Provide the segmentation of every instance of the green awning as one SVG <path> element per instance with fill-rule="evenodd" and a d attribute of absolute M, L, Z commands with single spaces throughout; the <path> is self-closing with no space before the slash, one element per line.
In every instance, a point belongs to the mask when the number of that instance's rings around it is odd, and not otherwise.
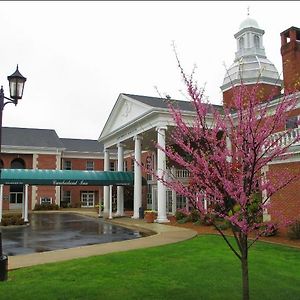
<path fill-rule="evenodd" d="M 61 186 L 65 185 L 74 186 L 78 185 L 83 186 L 91 185 L 98 186 L 118 185 L 119 186 L 134 185 L 134 172 L 104 171 L 90 171 L 68 170 L 57 170 L 13 169 L 0 169 L 0 184 L 11 185 L 27 184 L 32 185 L 50 185 Z"/>

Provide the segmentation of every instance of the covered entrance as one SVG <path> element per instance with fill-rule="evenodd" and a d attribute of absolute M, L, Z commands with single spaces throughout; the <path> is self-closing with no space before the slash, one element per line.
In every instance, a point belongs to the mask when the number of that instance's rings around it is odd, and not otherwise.
<path fill-rule="evenodd" d="M 109 187 L 110 194 L 109 209 L 109 217 L 112 218 L 112 186 L 132 186 L 134 182 L 134 177 L 133 172 L 109 171 L 90 171 L 68 170 L 46 170 L 24 169 L 0 169 L 0 223 L 2 218 L 3 200 L 3 185 L 10 185 L 11 189 L 10 206 L 14 204 L 16 208 L 22 207 L 22 215 L 24 215 L 24 221 L 28 222 L 28 189 L 29 185 L 58 186 L 105 186 Z M 81 194 L 81 199 L 83 206 L 88 207 L 94 206 L 95 197 L 94 192 L 90 192 L 87 187 L 87 190 Z M 24 186 L 24 192 L 17 189 Z"/>

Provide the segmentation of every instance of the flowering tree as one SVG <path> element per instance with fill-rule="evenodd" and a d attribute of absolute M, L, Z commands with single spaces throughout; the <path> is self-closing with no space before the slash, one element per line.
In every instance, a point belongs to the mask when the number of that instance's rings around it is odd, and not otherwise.
<path fill-rule="evenodd" d="M 203 97 L 203 90 L 199 89 L 192 76 L 186 76 L 178 60 L 183 79 L 196 114 L 193 123 L 186 122 L 179 109 L 171 101 L 169 106 L 176 127 L 171 134 L 172 143 L 165 148 L 156 146 L 166 153 L 168 160 L 189 171 L 191 175 L 188 186 L 175 178 L 164 175 L 156 178 L 167 186 L 188 199 L 190 205 L 196 209 L 202 217 L 208 217 L 232 251 L 241 262 L 243 289 L 243 299 L 249 299 L 248 258 L 248 250 L 258 238 L 271 229 L 263 221 L 263 212 L 267 205 L 271 196 L 296 179 L 296 175 L 291 174 L 286 170 L 282 170 L 281 174 L 269 171 L 266 178 L 265 168 L 270 162 L 288 157 L 288 148 L 295 142 L 299 141 L 299 136 L 292 136 L 291 130 L 284 130 L 287 117 L 289 112 L 294 109 L 297 100 L 288 94 L 278 101 L 269 99 L 263 102 L 257 97 L 259 84 L 250 90 L 242 84 L 234 90 L 234 109 L 212 105 Z M 230 225 L 234 240 L 228 239 L 216 222 L 217 218 L 226 220 Z M 249 240 L 249 233 L 256 235 L 254 239 Z M 286 143 L 282 143 L 282 138 L 286 138 Z M 263 193 L 264 197 L 258 197 Z"/>

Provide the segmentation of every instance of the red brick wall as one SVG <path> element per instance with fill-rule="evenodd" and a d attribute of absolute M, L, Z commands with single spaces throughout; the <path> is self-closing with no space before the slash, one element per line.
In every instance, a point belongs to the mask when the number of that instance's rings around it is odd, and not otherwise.
<path fill-rule="evenodd" d="M 40 154 L 39 154 L 37 158 L 37 168 L 40 169 L 51 169 L 55 170 L 56 168 L 56 155 Z M 55 186 L 37 186 L 36 197 L 36 201 L 39 205 L 40 203 L 40 198 L 44 197 L 48 197 L 52 198 L 52 203 L 55 204 L 57 203 Z"/>
<path fill-rule="evenodd" d="M 39 205 L 40 203 L 40 198 L 43 197 L 48 197 L 52 198 L 52 202 L 53 204 L 57 204 L 56 193 L 55 186 L 37 186 L 36 199 L 36 201 Z"/>
<path fill-rule="evenodd" d="M 271 199 L 271 205 L 269 211 L 271 215 L 272 221 L 284 221 L 296 219 L 300 219 L 300 178 L 298 180 L 290 184 L 286 187 L 280 191 L 275 194 Z M 284 168 L 288 168 L 289 172 L 296 174 L 300 174 L 300 162 L 295 162 L 291 163 L 287 163 L 281 164 L 271 165 L 269 169 L 271 171 L 275 171 L 281 172 Z"/>
<path fill-rule="evenodd" d="M 296 29 L 292 28 L 282 33 L 281 34 L 281 50 L 283 70 L 284 86 L 286 91 L 297 89 L 299 92 L 300 88 L 300 42 L 296 40 L 299 33 Z M 289 37 L 289 42 L 288 40 Z"/>
<path fill-rule="evenodd" d="M 72 207 L 80 207 L 81 196 L 81 192 L 84 191 L 88 191 L 95 192 L 95 205 L 99 205 L 99 194 L 101 199 L 103 199 L 103 187 L 95 186 L 65 186 L 61 187 L 61 200 L 63 200 L 63 191 L 70 191 L 71 193 L 71 203 Z M 102 159 L 94 159 L 76 158 L 72 158 L 64 157 L 63 159 L 62 157 L 62 162 L 61 166 L 63 169 L 63 162 L 66 161 L 71 161 L 72 169 L 73 170 L 86 170 L 86 165 L 87 161 L 93 161 L 94 163 L 94 170 L 97 171 L 103 171 L 104 169 L 104 160 Z"/>
<path fill-rule="evenodd" d="M 56 169 L 56 155 L 51 155 L 39 154 L 37 160 L 37 168 L 40 169 Z"/>
<path fill-rule="evenodd" d="M 71 193 L 71 206 L 74 207 L 80 207 L 81 196 L 81 192 L 86 191 L 93 192 L 95 193 L 94 204 L 97 205 L 99 204 L 99 195 L 102 202 L 103 202 L 103 187 L 95 186 L 65 186 L 61 187 L 61 202 L 63 199 L 63 192 L 66 191 L 70 191 Z"/>
<path fill-rule="evenodd" d="M 75 158 L 71 158 L 64 157 L 62 160 L 61 168 L 63 168 L 63 162 L 66 161 L 71 161 L 72 166 L 72 170 L 86 170 L 86 165 L 87 161 L 93 161 L 94 163 L 94 170 L 99 171 L 103 171 L 104 169 L 104 160 L 102 159 L 91 159 Z"/>
<path fill-rule="evenodd" d="M 32 168 L 33 156 L 32 154 L 17 154 L 1 153 L 1 159 L 3 162 L 3 168 L 7 168 L 7 169 L 11 168 L 11 164 L 13 160 L 17 159 L 21 159 L 23 160 L 25 164 L 25 168 L 28 169 Z"/>
<path fill-rule="evenodd" d="M 1 159 L 3 163 L 3 168 L 9 169 L 11 166 L 12 161 L 16 159 L 21 159 L 23 160 L 25 164 L 25 168 L 32 168 L 33 158 L 32 154 L 25 154 L 5 153 L 1 153 Z M 3 209 L 8 211 L 9 207 L 9 202 L 10 186 L 5 185 L 3 191 Z M 31 209 L 31 188 L 30 186 L 28 190 L 29 200 L 28 198 L 29 205 L 29 209 Z"/>
<path fill-rule="evenodd" d="M 276 96 L 280 95 L 280 92 L 281 88 L 277 86 L 266 84 L 259 84 L 259 87 L 257 91 L 257 97 L 262 101 L 266 100 L 272 95 L 273 97 Z M 228 108 L 229 107 L 234 107 L 234 96 L 233 94 L 234 88 L 231 88 L 223 93 L 223 105 Z M 255 86 L 256 85 L 253 84 L 249 85 L 245 85 L 246 88 L 250 95 L 252 90 Z"/>

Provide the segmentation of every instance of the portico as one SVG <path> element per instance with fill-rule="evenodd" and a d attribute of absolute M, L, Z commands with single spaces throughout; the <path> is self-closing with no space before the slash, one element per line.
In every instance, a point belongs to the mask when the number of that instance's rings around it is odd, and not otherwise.
<path fill-rule="evenodd" d="M 104 144 L 105 151 L 117 150 L 118 166 L 119 172 L 124 166 L 124 159 L 130 156 L 134 159 L 134 182 L 133 205 L 133 218 L 137 219 L 139 216 L 139 209 L 146 198 L 143 194 L 142 183 L 142 176 L 147 177 L 141 165 L 145 165 L 145 154 L 150 153 L 155 157 L 151 161 L 151 168 L 156 171 L 158 176 L 167 178 L 169 170 L 167 168 L 165 153 L 160 149 L 155 148 L 158 143 L 163 149 L 168 143 L 169 133 L 174 125 L 172 117 L 169 111 L 168 104 L 166 99 L 125 94 L 120 94 L 114 106 L 98 140 Z M 164 185 L 156 180 L 148 178 L 148 192 L 151 196 L 152 208 L 158 211 L 156 222 L 161 223 L 168 222 L 167 213 L 168 198 L 170 198 L 173 214 L 176 210 L 176 193 L 169 191 L 169 193 Z M 194 111 L 190 102 L 173 100 L 181 109 L 186 118 L 192 120 L 194 116 Z M 117 211 L 116 215 L 123 215 L 124 211 L 124 189 L 118 187 L 117 194 Z M 108 193 L 104 193 L 104 211 L 107 211 L 108 201 Z M 109 157 L 105 156 L 105 166 L 109 165 Z"/>

